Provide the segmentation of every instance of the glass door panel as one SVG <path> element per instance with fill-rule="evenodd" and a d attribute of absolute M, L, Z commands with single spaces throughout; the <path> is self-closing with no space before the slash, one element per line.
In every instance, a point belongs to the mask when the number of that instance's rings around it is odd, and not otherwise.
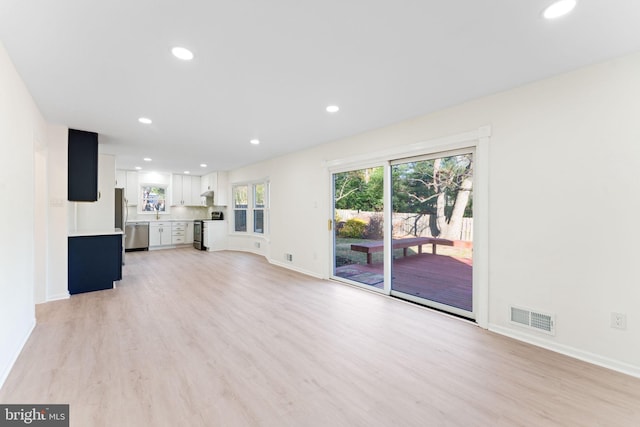
<path fill-rule="evenodd" d="M 366 287 L 379 290 L 384 289 L 384 250 L 383 239 L 384 235 L 383 212 L 384 207 L 383 188 L 383 166 L 337 173 L 333 174 L 333 190 L 334 222 L 333 247 L 334 251 L 333 276 Z"/>
<path fill-rule="evenodd" d="M 392 234 L 394 253 L 392 263 L 391 294 L 473 319 L 473 206 L 472 202 L 473 166 L 473 152 L 463 152 L 434 158 L 426 158 L 410 161 L 394 162 L 391 169 L 392 179 Z"/>

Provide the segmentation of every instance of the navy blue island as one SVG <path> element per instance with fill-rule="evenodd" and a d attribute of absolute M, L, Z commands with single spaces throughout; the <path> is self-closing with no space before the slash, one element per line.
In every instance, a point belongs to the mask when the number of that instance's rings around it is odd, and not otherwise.
<path fill-rule="evenodd" d="M 119 229 L 103 231 L 72 232 L 68 238 L 68 290 L 71 295 L 81 293 L 115 288 L 114 282 L 122 279 L 123 249 L 123 232 Z"/>

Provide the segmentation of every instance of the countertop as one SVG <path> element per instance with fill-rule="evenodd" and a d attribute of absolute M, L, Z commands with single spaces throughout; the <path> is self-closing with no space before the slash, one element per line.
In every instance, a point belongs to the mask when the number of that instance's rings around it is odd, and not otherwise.
<path fill-rule="evenodd" d="M 68 233 L 68 237 L 96 236 L 101 235 L 112 235 L 123 234 L 122 230 L 118 228 L 107 230 L 83 230 L 73 231 Z"/>
<path fill-rule="evenodd" d="M 126 223 L 134 223 L 147 222 L 151 223 L 158 222 L 192 222 L 196 220 L 207 220 L 203 218 L 180 219 L 164 219 L 160 218 L 162 219 L 134 219 L 126 221 Z"/>

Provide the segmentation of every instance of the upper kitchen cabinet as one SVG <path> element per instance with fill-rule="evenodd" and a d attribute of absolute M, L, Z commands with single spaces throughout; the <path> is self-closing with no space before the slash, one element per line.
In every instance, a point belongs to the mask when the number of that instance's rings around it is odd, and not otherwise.
<path fill-rule="evenodd" d="M 201 181 L 201 177 L 197 176 L 190 176 L 191 180 L 191 184 L 189 200 L 191 206 L 200 206 L 200 193 Z"/>
<path fill-rule="evenodd" d="M 183 196 L 183 191 L 184 175 L 173 174 L 171 180 L 171 206 L 179 206 L 184 205 Z"/>
<path fill-rule="evenodd" d="M 123 188 L 125 191 L 125 197 L 127 206 L 136 206 L 138 198 L 138 172 L 134 171 L 118 169 L 116 172 L 116 188 Z"/>
<path fill-rule="evenodd" d="M 94 202 L 98 200 L 98 133 L 69 129 L 68 138 L 68 200 L 73 201 Z"/>
<path fill-rule="evenodd" d="M 213 204 L 217 206 L 227 206 L 227 189 L 228 183 L 227 172 L 214 172 L 202 177 L 201 186 L 201 194 L 207 194 L 207 197 L 213 197 Z"/>
<path fill-rule="evenodd" d="M 126 170 L 118 169 L 116 171 L 116 175 L 115 188 L 119 188 L 124 189 L 126 188 Z"/>
<path fill-rule="evenodd" d="M 172 175 L 171 188 L 171 206 L 200 206 L 200 196 L 201 178 L 197 176 L 175 174 Z"/>

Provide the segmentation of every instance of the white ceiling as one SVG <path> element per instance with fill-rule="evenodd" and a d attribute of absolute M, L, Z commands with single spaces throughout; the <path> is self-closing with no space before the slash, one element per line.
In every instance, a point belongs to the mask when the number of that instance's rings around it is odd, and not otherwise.
<path fill-rule="evenodd" d="M 620 55 L 640 50 L 640 0 L 581 0 L 573 13 L 554 22 L 541 19 L 541 12 L 552 0 L 232 0 L 0 0 L 0 38 L 47 122 L 100 133 L 101 152 L 116 154 L 117 167 L 131 169 L 135 166 L 164 171 L 202 173 L 217 170 L 227 170 L 383 126 Z M 177 61 L 169 51 L 176 44 L 192 49 L 196 56 L 192 62 Z M 328 114 L 324 108 L 330 104 L 340 105 L 340 113 Z M 154 124 L 145 126 L 136 121 L 141 115 L 152 119 Z M 261 140 L 259 147 L 248 144 L 253 137 Z M 143 163 L 142 157 L 152 157 L 153 163 Z"/>

